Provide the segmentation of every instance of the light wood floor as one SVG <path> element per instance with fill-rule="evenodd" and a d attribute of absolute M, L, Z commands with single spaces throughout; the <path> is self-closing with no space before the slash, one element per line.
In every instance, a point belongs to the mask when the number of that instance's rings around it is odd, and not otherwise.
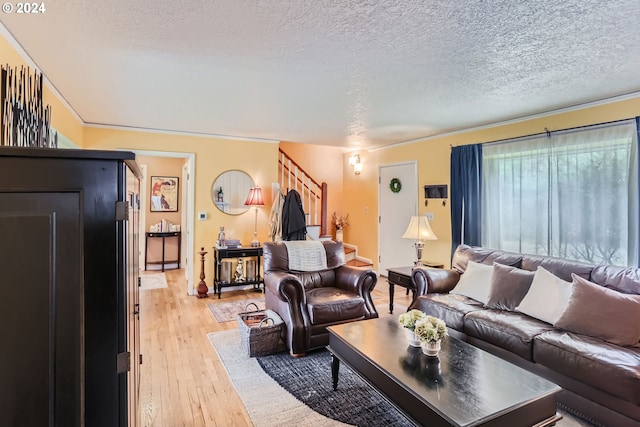
<path fill-rule="evenodd" d="M 140 291 L 141 313 L 141 347 L 143 362 L 141 368 L 140 404 L 142 427 L 209 427 L 252 426 L 251 421 L 233 387 L 222 364 L 207 338 L 206 333 L 237 328 L 236 321 L 217 323 L 206 304 L 256 297 L 251 291 L 223 292 L 221 301 L 214 297 L 200 299 L 186 295 L 186 284 L 183 270 L 165 271 L 169 288 Z M 388 286 L 385 277 L 380 277 L 374 293 L 376 305 L 388 303 Z M 408 306 L 411 297 L 405 295 L 405 289 L 396 287 L 395 303 Z M 396 309 L 394 315 L 401 313 Z M 210 285 L 208 277 L 205 282 Z"/>

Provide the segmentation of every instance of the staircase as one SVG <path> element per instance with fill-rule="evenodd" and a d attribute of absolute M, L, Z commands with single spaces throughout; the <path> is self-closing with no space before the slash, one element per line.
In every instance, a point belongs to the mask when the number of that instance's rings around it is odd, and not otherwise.
<path fill-rule="evenodd" d="M 366 258 L 357 255 L 357 246 L 352 245 L 348 244 L 344 244 L 345 256 L 347 266 L 348 265 L 359 267 L 372 267 L 373 265 L 372 261 Z"/>
<path fill-rule="evenodd" d="M 300 194 L 306 216 L 307 230 L 308 239 L 319 240 L 332 240 L 332 235 L 328 234 L 327 207 L 327 186 L 325 182 L 319 183 L 314 179 L 287 154 L 279 148 L 278 173 L 278 185 L 285 195 L 290 190 L 295 190 Z M 366 267 L 372 267 L 372 261 L 357 255 L 357 246 L 344 244 L 347 265 Z"/>
<path fill-rule="evenodd" d="M 308 232 L 311 228 L 311 236 L 315 236 L 316 239 L 331 238 L 327 233 L 327 183 L 319 183 L 314 179 L 289 156 L 280 148 L 278 165 L 279 179 L 278 183 L 284 194 L 291 190 L 296 190 L 300 195 L 307 218 Z"/>

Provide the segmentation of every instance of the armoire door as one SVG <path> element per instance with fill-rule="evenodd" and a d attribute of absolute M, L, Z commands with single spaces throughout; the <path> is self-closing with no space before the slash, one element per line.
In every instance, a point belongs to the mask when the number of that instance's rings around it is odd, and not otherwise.
<path fill-rule="evenodd" d="M 140 364 L 141 360 L 140 339 L 140 328 L 139 271 L 139 211 L 140 183 L 134 174 L 127 167 L 126 172 L 126 178 L 128 213 L 128 218 L 126 222 L 126 260 L 127 276 L 126 283 L 127 305 L 127 346 L 126 350 L 131 356 L 127 385 L 127 427 L 136 427 L 140 426 L 140 405 L 139 401 L 140 391 Z"/>
<path fill-rule="evenodd" d="M 83 285 L 83 258 L 82 205 L 80 192 L 4 192 L 0 189 L 0 270 L 2 274 L 0 281 L 0 342 L 3 346 L 0 355 L 0 426 L 43 427 L 65 427 L 84 426 L 84 392 Z"/>

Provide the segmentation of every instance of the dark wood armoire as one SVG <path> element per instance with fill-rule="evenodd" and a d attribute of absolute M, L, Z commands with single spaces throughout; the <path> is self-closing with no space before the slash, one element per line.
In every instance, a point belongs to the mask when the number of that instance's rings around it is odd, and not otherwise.
<path fill-rule="evenodd" d="M 67 427 L 77 426 L 106 427 L 139 426 L 139 367 L 140 361 L 138 278 L 139 183 L 140 173 L 131 152 L 0 147 L 0 426 Z"/>

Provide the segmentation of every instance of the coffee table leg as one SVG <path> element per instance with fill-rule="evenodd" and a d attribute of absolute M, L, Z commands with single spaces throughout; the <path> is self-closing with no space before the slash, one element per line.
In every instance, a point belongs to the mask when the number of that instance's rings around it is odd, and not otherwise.
<path fill-rule="evenodd" d="M 338 377 L 340 361 L 335 355 L 332 355 L 332 367 L 331 365 L 332 373 L 332 379 L 333 391 L 337 390 L 338 381 Z"/>
<path fill-rule="evenodd" d="M 393 314 L 393 308 L 394 290 L 394 284 L 390 283 L 389 284 L 389 313 L 392 314 Z"/>

